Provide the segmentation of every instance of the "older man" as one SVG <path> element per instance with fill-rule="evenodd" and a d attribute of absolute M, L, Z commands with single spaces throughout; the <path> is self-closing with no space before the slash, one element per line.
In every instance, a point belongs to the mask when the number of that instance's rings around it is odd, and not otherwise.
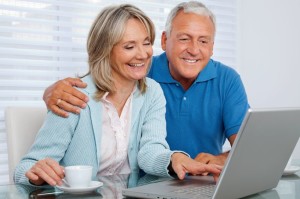
<path fill-rule="evenodd" d="M 166 114 L 167 128 L 167 140 L 172 150 L 181 150 L 187 152 L 193 158 L 204 163 L 209 163 L 224 164 L 228 153 L 222 153 L 222 146 L 226 137 L 232 145 L 246 112 L 249 107 L 245 90 L 240 77 L 233 69 L 219 62 L 212 60 L 214 42 L 216 27 L 214 14 L 200 2 L 192 1 L 178 4 L 170 13 L 167 20 L 165 30 L 162 34 L 161 39 L 161 44 L 162 48 L 165 52 L 158 56 L 153 57 L 152 66 L 148 76 L 157 81 L 161 86 L 167 101 L 167 110 Z M 88 98 L 71 86 L 86 87 L 79 79 L 67 78 L 54 84 L 45 91 L 44 98 L 48 108 L 54 112 L 62 116 L 67 117 L 68 113 L 63 110 L 79 113 L 80 109 L 77 107 L 85 108 Z"/>

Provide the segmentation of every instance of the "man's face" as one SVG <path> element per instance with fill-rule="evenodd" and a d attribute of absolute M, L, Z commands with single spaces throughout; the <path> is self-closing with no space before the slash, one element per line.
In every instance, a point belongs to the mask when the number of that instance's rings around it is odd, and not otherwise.
<path fill-rule="evenodd" d="M 192 84 L 199 74 L 207 64 L 209 60 L 213 53 L 214 38 L 214 34 L 215 30 L 212 22 L 208 16 L 202 16 L 192 13 L 185 13 L 181 10 L 173 20 L 171 31 L 168 37 L 165 32 L 162 35 L 162 48 L 166 53 L 168 58 L 170 71 L 173 78 L 178 81 L 186 88 L 187 88 Z"/>

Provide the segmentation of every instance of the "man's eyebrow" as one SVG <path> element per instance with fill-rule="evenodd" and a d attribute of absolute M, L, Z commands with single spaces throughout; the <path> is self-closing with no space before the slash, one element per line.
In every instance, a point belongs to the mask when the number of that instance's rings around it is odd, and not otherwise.
<path fill-rule="evenodd" d="M 211 39 L 213 37 L 209 36 L 201 36 L 198 38 L 203 39 L 203 38 L 206 39 Z"/>
<path fill-rule="evenodd" d="M 187 33 L 179 33 L 175 36 L 179 37 L 182 36 L 186 36 L 190 37 L 192 36 Z"/>

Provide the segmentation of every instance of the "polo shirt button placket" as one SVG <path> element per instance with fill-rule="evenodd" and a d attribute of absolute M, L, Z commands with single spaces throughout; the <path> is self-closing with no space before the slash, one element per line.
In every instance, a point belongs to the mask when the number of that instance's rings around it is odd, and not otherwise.
<path fill-rule="evenodd" d="M 181 116 L 185 116 L 184 117 L 190 114 L 187 113 L 189 112 L 188 107 L 188 101 L 186 96 L 183 96 L 182 98 L 182 102 L 180 110 L 181 109 L 180 113 L 181 111 Z"/>

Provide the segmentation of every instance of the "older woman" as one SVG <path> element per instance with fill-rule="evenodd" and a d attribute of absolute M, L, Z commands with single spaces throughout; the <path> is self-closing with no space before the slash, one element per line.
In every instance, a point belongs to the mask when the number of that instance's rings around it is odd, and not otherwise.
<path fill-rule="evenodd" d="M 15 172 L 15 182 L 39 185 L 45 184 L 56 185 L 61 185 L 64 177 L 63 167 L 71 165 L 93 165 L 93 176 L 102 175 L 124 174 L 143 170 L 147 173 L 163 176 L 169 175 L 169 169 L 174 170 L 180 179 L 184 178 L 185 173 L 199 174 L 207 172 L 214 173 L 216 177 L 220 172 L 220 167 L 216 165 L 206 165 L 191 159 L 182 152 L 171 152 L 165 140 L 166 133 L 165 114 L 165 98 L 159 85 L 146 77 L 153 53 L 152 46 L 155 36 L 154 26 L 150 19 L 139 9 L 131 5 L 124 5 L 106 7 L 98 16 L 93 24 L 88 37 L 87 45 L 89 60 L 89 72 L 81 79 L 89 85 L 83 90 L 91 99 L 88 103 L 88 107 L 82 111 L 80 115 L 74 114 L 65 119 L 49 112 L 43 126 L 40 130 L 34 143 L 28 154 L 22 159 Z"/>

